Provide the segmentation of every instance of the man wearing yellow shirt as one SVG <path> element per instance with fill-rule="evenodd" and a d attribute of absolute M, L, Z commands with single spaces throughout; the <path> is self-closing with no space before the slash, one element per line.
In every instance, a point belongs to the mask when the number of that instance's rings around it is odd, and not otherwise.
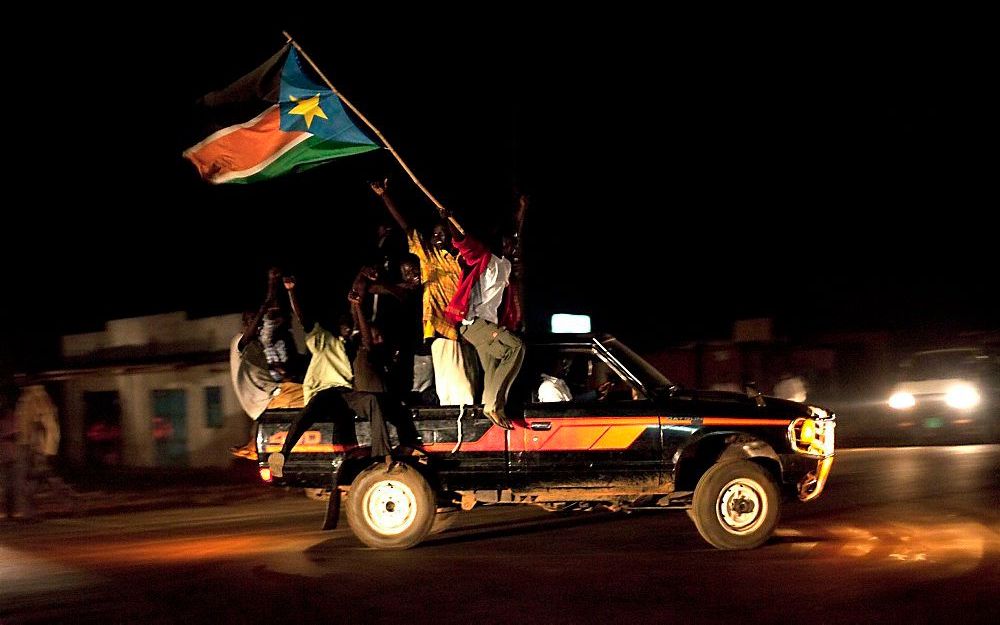
<path fill-rule="evenodd" d="M 387 191 L 387 181 L 370 183 L 372 190 L 382 199 L 390 213 L 407 234 L 409 251 L 420 259 L 421 282 L 423 289 L 422 327 L 425 341 L 431 341 L 431 351 L 436 389 L 441 405 L 468 405 L 474 403 L 472 383 L 479 365 L 474 357 L 470 363 L 464 355 L 455 324 L 446 317 L 445 310 L 455 293 L 462 276 L 462 270 L 447 227 L 443 224 L 435 225 L 432 231 L 429 245 L 420 232 L 410 226 L 398 210 Z"/>

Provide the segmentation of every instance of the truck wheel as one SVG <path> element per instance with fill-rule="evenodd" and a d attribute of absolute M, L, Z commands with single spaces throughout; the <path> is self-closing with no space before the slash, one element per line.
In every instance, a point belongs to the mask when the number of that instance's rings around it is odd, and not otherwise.
<path fill-rule="evenodd" d="M 347 502 L 347 520 L 354 534 L 365 544 L 376 549 L 401 550 L 414 546 L 425 538 L 432 528 L 436 511 L 435 495 L 428 483 L 418 471 L 404 464 L 400 464 L 387 471 L 384 465 L 380 464 L 360 473 L 352 483 Z"/>
<path fill-rule="evenodd" d="M 780 504 L 778 488 L 767 471 L 750 461 L 741 460 L 716 464 L 706 471 L 697 484 L 689 513 L 702 537 L 713 546 L 720 549 L 750 549 L 760 546 L 771 536 L 778 521 Z"/>

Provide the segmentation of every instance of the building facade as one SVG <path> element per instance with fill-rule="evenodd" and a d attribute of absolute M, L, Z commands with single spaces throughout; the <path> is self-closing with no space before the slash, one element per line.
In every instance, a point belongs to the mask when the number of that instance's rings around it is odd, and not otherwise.
<path fill-rule="evenodd" d="M 109 321 L 103 331 L 62 337 L 63 369 L 37 375 L 59 399 L 63 432 L 62 455 L 70 463 L 94 466 L 151 467 L 201 467 L 224 466 L 232 462 L 228 447 L 245 442 L 251 422 L 237 402 L 230 380 L 229 351 L 232 338 L 240 331 L 240 314 L 189 319 L 184 311 Z"/>

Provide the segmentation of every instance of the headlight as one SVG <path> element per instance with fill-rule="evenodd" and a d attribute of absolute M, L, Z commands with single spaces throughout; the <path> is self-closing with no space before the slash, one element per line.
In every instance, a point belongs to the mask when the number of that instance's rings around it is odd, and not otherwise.
<path fill-rule="evenodd" d="M 834 449 L 834 428 L 835 424 L 831 416 L 830 420 L 822 421 L 814 421 L 813 419 L 800 417 L 793 420 L 788 427 L 788 440 L 794 452 L 815 456 L 832 456 Z"/>
<path fill-rule="evenodd" d="M 805 419 L 800 429 L 799 439 L 801 443 L 807 446 L 813 443 L 816 437 L 816 429 L 815 422 L 810 419 Z"/>
<path fill-rule="evenodd" d="M 944 400 L 949 406 L 959 409 L 966 409 L 971 408 L 979 404 L 980 400 L 980 396 L 977 390 L 973 387 L 969 385 L 961 385 L 950 388 L 947 392 Z"/>
<path fill-rule="evenodd" d="M 900 391 L 902 392 L 897 392 L 891 395 L 888 402 L 889 406 L 894 409 L 905 409 L 913 407 L 915 404 L 915 399 L 911 393 Z"/>

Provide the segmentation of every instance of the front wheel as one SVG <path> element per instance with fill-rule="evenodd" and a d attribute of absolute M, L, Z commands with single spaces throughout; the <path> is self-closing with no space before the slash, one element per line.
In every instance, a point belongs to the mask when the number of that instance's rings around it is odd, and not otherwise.
<path fill-rule="evenodd" d="M 399 464 L 387 471 L 384 464 L 379 464 L 358 475 L 352 483 L 347 502 L 347 520 L 354 534 L 365 544 L 376 549 L 400 550 L 415 546 L 428 535 L 433 525 L 436 511 L 434 492 L 424 478 L 416 469 L 404 464 Z"/>
<path fill-rule="evenodd" d="M 702 537 L 716 548 L 730 550 L 755 548 L 764 543 L 772 534 L 779 518 L 780 498 L 778 489 L 772 477 L 762 468 L 753 462 L 741 460 L 716 464 L 706 471 L 697 484 L 689 513 Z"/>

